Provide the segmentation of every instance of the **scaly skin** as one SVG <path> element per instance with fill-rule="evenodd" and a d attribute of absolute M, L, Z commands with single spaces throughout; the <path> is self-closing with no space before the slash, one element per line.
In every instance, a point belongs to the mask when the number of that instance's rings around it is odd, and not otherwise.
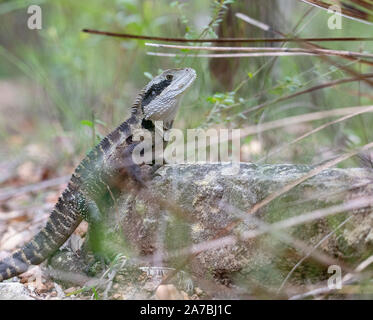
<path fill-rule="evenodd" d="M 196 77 L 195 71 L 191 68 L 166 70 L 147 84 L 139 94 L 132 108 L 132 113 L 130 118 L 124 122 L 106 137 L 83 159 L 73 174 L 66 188 L 58 200 L 44 228 L 29 242 L 10 256 L 0 261 L 0 281 L 16 276 L 26 271 L 30 265 L 35 265 L 39 264 L 48 258 L 64 244 L 80 223 L 84 219 L 93 224 L 97 223 L 100 219 L 100 202 L 104 194 L 114 186 L 116 182 L 126 177 L 130 177 L 135 184 L 143 185 L 140 173 L 140 166 L 135 164 L 132 160 L 132 151 L 138 142 L 132 140 L 132 135 L 136 129 L 148 129 L 154 138 L 154 121 L 164 121 L 164 130 L 166 131 L 171 128 L 179 103 L 180 98 Z"/>

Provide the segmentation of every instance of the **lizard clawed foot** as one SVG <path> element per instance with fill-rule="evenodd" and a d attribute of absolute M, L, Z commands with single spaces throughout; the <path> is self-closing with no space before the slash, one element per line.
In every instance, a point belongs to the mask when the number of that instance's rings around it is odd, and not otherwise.
<path fill-rule="evenodd" d="M 94 253 L 93 256 L 92 261 L 90 261 L 85 269 L 85 271 L 88 275 L 93 276 L 94 276 L 102 272 L 107 269 L 111 262 L 111 260 L 108 255 L 106 255 L 102 253 Z"/>
<path fill-rule="evenodd" d="M 149 187 L 149 183 L 152 179 L 154 177 L 155 173 L 161 166 L 162 165 L 143 165 L 140 167 L 139 165 L 138 170 L 129 171 L 129 174 L 138 186 L 140 188 L 145 188 Z"/>
<path fill-rule="evenodd" d="M 157 174 L 155 173 L 164 165 L 159 164 L 155 164 L 151 166 L 151 170 L 150 171 L 151 177 L 153 177 Z"/>

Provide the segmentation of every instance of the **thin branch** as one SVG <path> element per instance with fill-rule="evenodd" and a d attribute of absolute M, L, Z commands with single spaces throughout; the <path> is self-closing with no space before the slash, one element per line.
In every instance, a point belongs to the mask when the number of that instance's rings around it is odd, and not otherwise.
<path fill-rule="evenodd" d="M 277 33 L 276 30 L 272 29 L 269 25 L 257 20 L 246 15 L 241 13 L 235 13 L 236 17 L 264 31 L 270 31 L 276 33 Z"/>
<path fill-rule="evenodd" d="M 338 41 L 373 41 L 373 37 L 347 37 L 325 38 L 312 37 L 310 38 L 287 38 L 283 39 L 275 38 L 225 38 L 203 39 L 190 39 L 170 37 L 163 37 L 140 35 L 136 35 L 132 34 L 111 32 L 95 30 L 91 29 L 83 29 L 82 32 L 100 35 L 123 38 L 131 39 L 144 40 L 161 41 L 172 42 L 192 42 L 205 43 L 209 42 L 214 43 L 234 42 L 238 43 L 249 42 L 255 43 L 260 42 L 300 42 L 309 41 L 322 42 L 329 41 L 333 42 Z"/>
<path fill-rule="evenodd" d="M 372 25 L 372 22 L 367 19 L 371 18 L 368 13 L 360 10 L 352 6 L 342 5 L 342 7 L 340 7 L 341 13 L 340 15 L 350 19 L 358 21 L 367 24 Z M 328 11 L 331 9 L 329 9 L 333 3 L 328 3 L 324 1 L 316 0 L 299 0 L 303 2 Z M 358 4 L 359 4 L 363 7 L 368 8 L 366 7 L 370 8 L 371 4 L 367 3 L 362 2 L 364 1 L 359 1 Z M 340 1 L 334 1 L 334 4 L 338 5 Z M 338 11 L 337 14 L 339 14 Z"/>
<path fill-rule="evenodd" d="M 301 123 L 306 122 L 319 120 L 335 116 L 350 115 L 356 112 L 373 112 L 373 106 L 359 106 L 357 107 L 348 107 L 310 113 L 289 117 L 263 123 L 260 126 L 256 125 L 252 125 L 245 128 L 240 129 L 240 138 L 246 137 L 250 135 L 261 133 L 266 131 Z M 214 139 L 207 145 L 213 146 L 219 143 L 223 143 L 232 139 L 228 136 L 226 137 L 221 137 L 218 142 Z M 191 150 L 195 149 L 195 143 L 189 142 L 184 146 L 187 153 Z"/>
<path fill-rule="evenodd" d="M 167 254 L 167 258 L 170 259 L 186 255 L 195 255 L 208 250 L 221 248 L 225 246 L 237 244 L 240 241 L 246 241 L 257 237 L 266 234 L 289 228 L 329 216 L 348 211 L 361 209 L 373 205 L 373 199 L 370 197 L 362 197 L 354 199 L 342 204 L 322 209 L 318 209 L 304 214 L 264 226 L 260 226 L 256 229 L 242 232 L 240 235 L 229 235 L 217 239 L 205 241 L 179 250 L 176 250 Z M 361 211 L 357 211 L 356 214 L 361 213 Z"/>
<path fill-rule="evenodd" d="M 185 54 L 171 53 L 151 52 L 147 52 L 147 55 L 153 56 L 174 57 L 182 57 L 205 58 L 233 58 L 256 57 L 262 57 L 266 56 L 266 57 L 289 56 L 320 56 L 321 54 L 312 53 L 292 52 L 274 52 L 252 53 L 243 53 L 221 54 Z M 327 55 L 326 53 L 322 55 Z"/>
<path fill-rule="evenodd" d="M 283 230 L 279 230 L 273 231 L 272 229 L 271 235 L 280 240 L 284 242 L 290 246 L 312 257 L 317 261 L 326 265 L 339 264 L 342 268 L 344 270 L 348 272 L 352 272 L 352 269 L 334 258 L 327 255 L 323 252 L 318 251 L 316 247 L 312 247 L 303 241 L 296 238 L 290 235 Z M 252 215 L 248 216 L 245 211 L 241 210 L 230 205 L 224 202 L 224 209 L 231 211 L 229 212 L 240 211 L 234 215 L 238 218 L 244 223 L 249 221 L 262 228 L 270 228 L 271 225 Z M 348 219 L 352 218 L 351 215 Z"/>
<path fill-rule="evenodd" d="M 344 276 L 342 280 L 342 285 L 348 284 L 353 282 L 354 278 L 356 278 L 356 273 L 361 272 L 373 263 L 373 255 L 371 256 L 370 256 L 362 262 L 355 268 L 353 273 L 349 273 Z M 322 294 L 328 294 L 337 290 L 338 289 L 326 287 L 322 287 L 300 294 L 296 295 L 290 298 L 290 300 L 298 300 L 313 296 L 319 295 Z"/>
<path fill-rule="evenodd" d="M 62 184 L 67 183 L 70 178 L 70 176 L 61 176 L 63 177 L 59 177 L 47 180 L 37 183 L 20 187 L 16 188 L 5 188 L 0 190 L 0 201 L 2 201 L 7 199 L 13 196 L 16 196 L 22 194 L 41 190 L 47 188 L 57 186 Z"/>
<path fill-rule="evenodd" d="M 260 126 L 256 125 L 249 126 L 245 128 L 241 129 L 241 137 L 245 137 L 252 134 L 255 134 L 274 129 L 288 126 L 293 124 L 297 124 L 305 122 L 320 120 L 330 117 L 337 116 L 346 115 L 350 115 L 356 112 L 372 112 L 373 106 L 366 106 L 362 107 L 353 107 L 341 108 L 324 111 L 303 114 L 296 116 L 288 117 L 277 120 L 266 122 L 261 124 Z"/>
<path fill-rule="evenodd" d="M 327 56 L 325 55 L 320 56 L 320 57 L 330 64 L 334 65 L 352 75 L 356 77 L 360 77 L 360 74 L 352 69 L 346 67 L 338 64 L 336 63 Z M 322 49 L 324 48 L 320 46 L 312 43 L 310 43 L 310 41 L 305 38 L 303 38 L 303 40 L 302 44 L 307 48 L 318 48 Z M 271 30 L 271 31 L 285 38 L 286 40 L 287 36 L 287 35 L 279 31 L 272 29 Z M 373 82 L 368 79 L 364 78 L 360 78 L 370 85 L 373 86 Z M 344 56 L 340 56 L 342 57 L 349 60 L 355 60 L 356 62 L 356 57 Z M 360 63 L 364 63 L 367 64 L 372 65 L 372 62 L 365 60 L 359 60 Z M 246 22 L 251 23 L 250 20 L 254 20 L 252 18 L 246 17 L 250 19 Z M 242 16 L 246 16 L 242 14 L 238 17 L 242 19 Z"/>
<path fill-rule="evenodd" d="M 317 85 L 307 89 L 299 91 L 295 93 L 285 96 L 277 98 L 250 108 L 241 113 L 246 114 L 261 109 L 270 105 L 290 99 L 298 96 L 318 90 L 337 85 L 360 80 L 362 78 L 366 79 L 371 78 L 373 78 L 373 73 L 365 73 L 367 74 L 362 74 L 357 77 L 355 77 L 345 78 L 328 82 L 323 84 Z"/>
<path fill-rule="evenodd" d="M 273 28 L 272 27 L 254 19 L 244 14 L 240 13 L 236 13 L 236 17 L 244 21 L 265 31 L 269 31 L 280 36 L 284 38 L 290 36 L 286 34 Z M 354 57 L 346 56 L 340 56 L 342 57 L 349 60 L 355 61 L 359 61 L 359 63 L 367 64 L 372 66 L 373 64 L 371 61 L 363 60 L 358 60 Z M 308 46 L 315 49 L 325 49 L 324 47 L 308 42 Z"/>
<path fill-rule="evenodd" d="M 267 205 L 275 199 L 279 197 L 303 182 L 316 175 L 322 171 L 328 168 L 332 167 L 341 162 L 361 152 L 369 149 L 373 147 L 373 142 L 365 145 L 361 148 L 341 155 L 338 157 L 318 166 L 306 174 L 290 183 L 279 190 L 271 194 L 258 203 L 253 206 L 248 212 L 248 214 L 253 214 L 263 207 Z"/>
<path fill-rule="evenodd" d="M 364 53 L 358 52 L 354 52 L 342 50 L 320 49 L 289 48 L 281 47 L 275 47 L 277 48 L 269 47 L 227 47 L 195 46 L 174 45 L 168 44 L 145 43 L 146 46 L 161 48 L 185 49 L 190 50 L 196 50 L 219 51 L 236 51 L 253 52 L 257 53 L 262 52 L 292 52 L 301 53 L 320 54 L 325 55 L 344 56 L 348 56 L 368 58 L 373 58 L 373 54 Z"/>
<path fill-rule="evenodd" d="M 289 272 L 283 281 L 280 287 L 277 292 L 279 294 L 282 290 L 286 283 L 294 272 L 305 260 L 311 256 L 312 256 L 313 252 L 325 241 L 333 235 L 333 234 L 350 220 L 351 220 L 353 216 L 352 215 L 348 217 L 342 222 L 333 230 L 330 232 L 319 241 L 303 258 L 299 260 Z"/>
<path fill-rule="evenodd" d="M 361 114 L 364 113 L 373 111 L 373 107 L 369 107 L 365 110 L 361 110 L 347 115 L 326 123 L 306 133 L 292 141 L 282 146 L 271 152 L 267 155 L 258 161 L 260 162 L 269 157 L 270 157 L 284 149 L 306 138 L 307 137 L 324 129 L 327 127 L 346 120 Z"/>

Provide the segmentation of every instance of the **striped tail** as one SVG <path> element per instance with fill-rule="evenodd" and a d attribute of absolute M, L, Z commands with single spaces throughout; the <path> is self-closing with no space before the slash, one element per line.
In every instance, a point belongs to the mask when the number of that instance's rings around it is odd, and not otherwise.
<path fill-rule="evenodd" d="M 73 195 L 71 191 L 67 188 L 53 210 L 49 218 L 45 227 L 29 242 L 23 247 L 15 252 L 10 256 L 0 261 L 0 282 L 25 272 L 30 265 L 37 265 L 39 264 L 48 258 L 61 247 L 77 227 L 82 220 L 82 218 L 78 210 L 72 210 L 74 209 L 71 202 Z"/>

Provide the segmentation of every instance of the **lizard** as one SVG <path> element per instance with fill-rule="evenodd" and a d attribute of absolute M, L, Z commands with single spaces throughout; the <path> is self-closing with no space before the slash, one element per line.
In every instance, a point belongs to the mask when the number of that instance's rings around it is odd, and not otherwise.
<path fill-rule="evenodd" d="M 132 153 L 139 142 L 133 138 L 135 130 L 142 129 L 150 131 L 154 141 L 155 123 L 162 120 L 164 133 L 171 129 L 183 94 L 196 78 L 196 72 L 193 68 L 167 69 L 154 78 L 141 90 L 132 106 L 130 117 L 109 134 L 89 152 L 76 168 L 69 181 L 66 188 L 62 193 L 55 205 L 44 227 L 28 242 L 9 256 L 0 261 L 0 282 L 26 272 L 30 265 L 38 265 L 54 254 L 68 239 L 82 221 L 87 220 L 90 225 L 96 223 L 100 218 L 99 200 L 101 195 L 110 188 L 115 181 L 125 178 L 131 183 L 144 187 L 144 181 L 141 174 L 141 165 L 132 160 Z"/>

